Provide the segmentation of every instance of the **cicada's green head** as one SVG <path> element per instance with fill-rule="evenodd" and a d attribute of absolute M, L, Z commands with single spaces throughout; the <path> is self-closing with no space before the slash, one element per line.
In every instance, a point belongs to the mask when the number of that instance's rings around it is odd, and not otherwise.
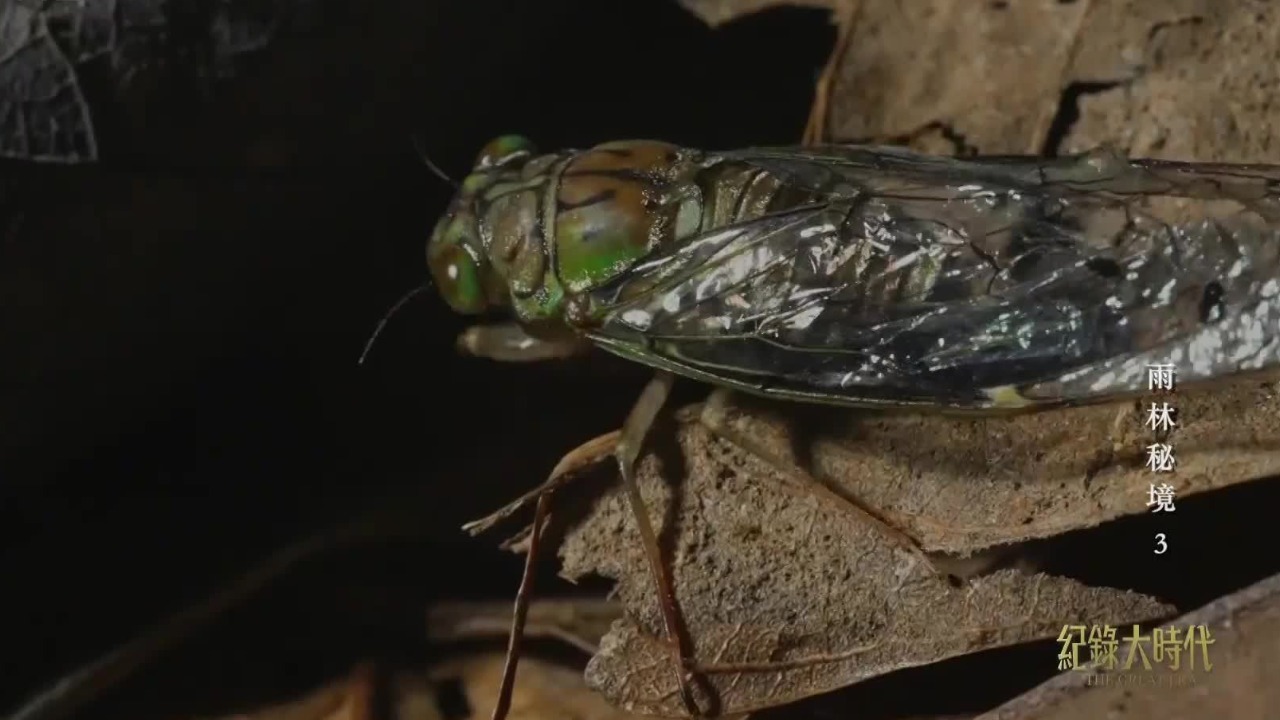
<path fill-rule="evenodd" d="M 481 152 L 472 171 L 463 181 L 447 212 L 436 225 L 427 244 L 427 263 L 432 277 L 444 300 L 457 312 L 472 315 L 507 304 L 508 291 L 506 278 L 490 262 L 481 229 L 482 202 L 486 192 L 535 154 L 533 145 L 521 136 L 501 136 L 490 142 Z"/>

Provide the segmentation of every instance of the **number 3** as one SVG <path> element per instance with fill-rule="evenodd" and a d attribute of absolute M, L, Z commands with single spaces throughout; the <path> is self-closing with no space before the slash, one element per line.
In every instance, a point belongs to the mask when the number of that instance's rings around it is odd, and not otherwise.
<path fill-rule="evenodd" d="M 1163 533 L 1159 533 L 1155 536 L 1157 548 L 1154 550 L 1154 554 L 1160 555 L 1165 553 L 1167 549 L 1166 535 Z"/>

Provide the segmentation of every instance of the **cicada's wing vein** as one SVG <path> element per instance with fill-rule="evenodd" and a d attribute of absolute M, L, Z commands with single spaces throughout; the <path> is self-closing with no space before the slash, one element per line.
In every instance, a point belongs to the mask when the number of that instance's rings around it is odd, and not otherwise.
<path fill-rule="evenodd" d="M 609 309 L 594 336 L 602 346 L 642 362 L 767 394 L 853 405 L 930 405 L 976 409 L 1015 402 L 1032 405 L 1082 402 L 1142 390 L 1146 363 L 1172 362 L 1185 381 L 1213 377 L 1243 366 L 1265 367 L 1280 361 L 1277 280 L 1280 275 L 1280 237 L 1269 211 L 1276 199 L 1274 169 L 1147 162 L 1141 165 L 1106 156 L 1049 162 L 1021 159 L 962 161 L 869 149 L 736 152 L 794 184 L 820 191 L 823 201 L 711 231 L 658 254 L 596 296 Z"/>

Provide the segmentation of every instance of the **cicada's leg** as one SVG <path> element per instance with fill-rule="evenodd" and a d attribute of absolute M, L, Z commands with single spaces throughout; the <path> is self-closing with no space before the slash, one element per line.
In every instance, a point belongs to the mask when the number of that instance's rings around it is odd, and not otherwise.
<path fill-rule="evenodd" d="M 533 591 L 534 573 L 542 533 L 552 494 L 547 492 L 539 496 L 536 507 L 521 582 L 517 592 L 501 682 L 498 695 L 491 720 L 504 720 L 509 712 L 514 685 L 514 680 L 520 657 L 529 604 Z"/>
<path fill-rule="evenodd" d="M 828 140 L 826 125 L 830 114 L 830 100 L 834 87 L 835 81 L 850 43 L 860 2 L 856 0 L 847 0 L 845 8 L 839 10 L 837 38 L 831 53 L 815 85 L 814 99 L 801 143 L 807 146 L 820 144 Z"/>
<path fill-rule="evenodd" d="M 651 522 L 634 474 L 634 468 L 648 432 L 667 399 L 674 383 L 674 375 L 659 371 L 646 386 L 626 419 L 615 453 L 624 488 L 640 533 L 655 584 L 664 627 L 664 638 L 678 659 L 675 669 L 682 702 L 691 716 L 700 717 L 706 714 L 699 708 L 693 690 L 695 675 L 693 651 L 683 624 L 683 620 L 675 594 L 672 576 L 663 560 L 657 535 Z"/>
<path fill-rule="evenodd" d="M 878 511 L 848 494 L 834 491 L 824 482 L 799 465 L 775 456 L 762 448 L 757 442 L 732 428 L 725 421 L 725 405 L 732 391 L 719 388 L 714 390 L 704 404 L 698 421 L 716 436 L 768 464 L 788 476 L 810 484 L 816 492 L 830 495 L 837 501 L 836 505 L 845 509 L 893 542 L 914 555 L 927 566 L 939 571 L 937 564 L 926 554 L 918 541 L 906 532 L 896 527 Z"/>
<path fill-rule="evenodd" d="M 581 354 L 590 348 L 590 344 L 577 336 L 564 336 L 551 339 L 532 336 L 517 322 L 473 326 L 464 331 L 457 339 L 458 350 L 464 354 L 506 362 L 533 362 L 567 358 Z"/>
<path fill-rule="evenodd" d="M 504 667 L 498 695 L 491 720 L 504 720 L 509 712 L 515 676 L 519 661 L 529 605 L 533 593 L 534 573 L 540 550 L 540 541 L 554 491 L 562 478 L 578 469 L 592 464 L 603 458 L 615 453 L 620 433 L 615 430 L 584 443 L 567 454 L 558 462 L 538 496 L 521 582 L 516 596 Z"/>

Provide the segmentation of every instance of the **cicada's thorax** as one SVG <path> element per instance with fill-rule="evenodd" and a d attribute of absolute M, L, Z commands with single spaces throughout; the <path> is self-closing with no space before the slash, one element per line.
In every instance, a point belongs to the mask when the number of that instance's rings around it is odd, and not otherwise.
<path fill-rule="evenodd" d="M 762 169 L 658 141 L 617 141 L 581 151 L 535 157 L 508 171 L 476 198 L 475 210 L 489 263 L 508 284 L 512 308 L 519 320 L 534 323 L 556 319 L 578 328 L 589 326 L 594 318 L 591 292 L 618 278 L 656 250 L 714 228 L 755 217 L 808 198 L 809 193 L 798 193 Z"/>
<path fill-rule="evenodd" d="M 528 323 L 559 319 L 576 326 L 589 321 L 589 291 L 625 272 L 654 249 L 692 233 L 697 221 L 697 205 L 681 201 L 681 191 L 687 184 L 692 153 L 669 144 L 652 141 L 610 142 L 589 150 L 534 157 L 485 190 L 476 200 L 477 216 L 488 259 L 497 275 L 506 279 L 515 316 Z"/>

